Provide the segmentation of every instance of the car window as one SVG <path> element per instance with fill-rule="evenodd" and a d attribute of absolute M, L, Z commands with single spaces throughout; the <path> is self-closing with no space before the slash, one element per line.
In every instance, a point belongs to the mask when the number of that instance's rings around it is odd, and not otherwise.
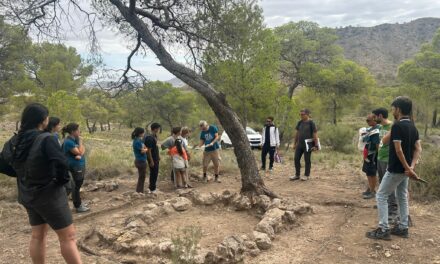
<path fill-rule="evenodd" d="M 248 135 L 252 135 L 257 134 L 257 132 L 251 128 L 247 127 L 249 128 L 246 128 L 246 132 Z"/>

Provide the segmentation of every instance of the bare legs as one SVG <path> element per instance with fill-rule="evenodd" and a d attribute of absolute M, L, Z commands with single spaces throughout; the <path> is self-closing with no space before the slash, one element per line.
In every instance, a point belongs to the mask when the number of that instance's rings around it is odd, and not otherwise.
<path fill-rule="evenodd" d="M 81 258 L 76 243 L 76 232 L 73 224 L 65 228 L 55 231 L 58 236 L 59 241 L 62 255 L 67 264 L 82 264 Z M 41 224 L 43 225 L 32 226 L 32 232 L 30 246 L 30 254 L 33 264 L 44 264 L 46 257 L 46 251 L 47 233 L 49 226 L 46 224 Z"/>

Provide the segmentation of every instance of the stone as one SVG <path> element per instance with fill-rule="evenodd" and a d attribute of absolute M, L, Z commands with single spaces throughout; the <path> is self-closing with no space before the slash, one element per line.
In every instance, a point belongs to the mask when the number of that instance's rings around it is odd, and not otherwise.
<path fill-rule="evenodd" d="M 140 199 L 145 197 L 145 194 L 144 193 L 134 192 L 130 194 L 131 197 L 135 199 Z"/>
<path fill-rule="evenodd" d="M 249 241 L 244 241 L 244 246 L 248 249 L 258 249 L 257 245 L 255 241 L 253 241 L 247 240 Z"/>
<path fill-rule="evenodd" d="M 100 199 L 96 197 L 92 199 L 92 203 L 95 204 L 97 204 L 100 200 Z"/>
<path fill-rule="evenodd" d="M 265 211 L 268 209 L 271 204 L 271 200 L 268 196 L 264 195 L 259 195 L 257 199 L 257 205 Z"/>
<path fill-rule="evenodd" d="M 162 210 L 163 214 L 168 215 L 169 215 L 175 212 L 174 208 L 173 207 L 170 202 L 166 201 L 165 201 L 162 207 Z"/>
<path fill-rule="evenodd" d="M 435 246 L 435 240 L 431 238 L 429 239 L 426 240 L 426 241 L 429 245 L 434 246 Z"/>
<path fill-rule="evenodd" d="M 105 183 L 101 182 L 96 182 L 95 185 L 98 189 L 102 189 L 105 188 Z"/>
<path fill-rule="evenodd" d="M 156 250 L 157 245 L 153 243 L 148 239 L 141 239 L 136 241 L 132 244 L 134 248 L 134 253 L 138 255 L 143 255 L 152 254 L 157 251 Z"/>
<path fill-rule="evenodd" d="M 152 210 L 158 207 L 157 205 L 153 203 L 150 203 L 143 207 L 144 210 Z"/>
<path fill-rule="evenodd" d="M 289 224 L 294 224 L 296 221 L 296 216 L 294 212 L 292 211 L 285 211 L 284 215 L 282 217 L 283 222 Z"/>
<path fill-rule="evenodd" d="M 226 263 L 237 263 L 242 261 L 244 256 L 243 255 L 246 249 L 241 238 L 237 236 L 229 236 L 224 239 L 222 243 L 219 244 L 217 248 L 216 255 L 220 257 L 220 259 L 224 259 Z"/>
<path fill-rule="evenodd" d="M 279 232 L 282 227 L 283 223 L 283 216 L 285 215 L 285 211 L 281 210 L 277 208 L 273 208 L 273 209 L 268 210 L 264 215 L 262 220 L 261 220 L 257 226 L 262 225 L 266 226 L 267 225 L 271 226 L 273 228 L 274 232 Z"/>
<path fill-rule="evenodd" d="M 269 236 L 270 239 L 274 239 L 275 235 L 275 232 L 272 226 L 267 222 L 262 220 L 262 221 L 259 222 L 255 228 L 255 230 L 259 232 L 264 233 Z"/>
<path fill-rule="evenodd" d="M 150 211 L 143 212 L 139 217 L 147 224 L 151 224 L 151 223 L 155 222 L 158 217 L 158 214 L 154 212 L 152 211 L 154 210 L 150 210 Z"/>
<path fill-rule="evenodd" d="M 122 231 L 119 229 L 111 227 L 109 228 L 105 228 L 101 227 L 103 228 L 98 228 L 96 229 L 96 233 L 100 241 L 104 242 L 108 244 L 112 244 L 114 242 L 118 239 L 118 237 L 122 235 Z"/>
<path fill-rule="evenodd" d="M 202 205 L 213 205 L 216 201 L 214 196 L 210 193 L 209 194 L 203 193 L 194 192 L 193 199 L 195 204 Z"/>
<path fill-rule="evenodd" d="M 216 259 L 215 254 L 211 251 L 210 251 L 206 253 L 204 261 L 204 264 L 214 264 L 216 263 Z"/>
<path fill-rule="evenodd" d="M 87 186 L 86 191 L 91 192 L 98 191 L 99 189 L 99 187 L 95 184 L 91 184 Z"/>
<path fill-rule="evenodd" d="M 114 191 L 114 190 L 118 189 L 119 185 L 118 182 L 114 181 L 112 181 L 105 184 L 105 191 L 110 192 Z"/>
<path fill-rule="evenodd" d="M 343 252 L 344 250 L 345 249 L 341 246 L 340 247 L 339 246 L 337 250 L 339 251 L 337 252 Z"/>
<path fill-rule="evenodd" d="M 261 250 L 267 250 L 271 248 L 272 246 L 272 242 L 270 238 L 267 234 L 261 232 L 255 231 L 254 230 L 253 234 L 257 247 Z"/>
<path fill-rule="evenodd" d="M 274 198 L 271 202 L 268 208 L 268 209 L 279 208 L 281 207 L 281 201 L 282 203 L 281 199 L 277 198 Z"/>
<path fill-rule="evenodd" d="M 390 246 L 392 247 L 391 248 L 395 250 L 399 250 L 402 248 L 398 245 L 394 244 Z"/>
<path fill-rule="evenodd" d="M 164 241 L 159 243 L 159 248 L 160 252 L 165 253 L 163 254 L 168 254 L 172 252 L 174 250 L 174 246 L 171 240 L 166 240 Z"/>
<path fill-rule="evenodd" d="M 391 252 L 387 250 L 387 252 L 386 250 L 384 254 L 386 258 L 389 258 L 393 255 L 390 253 Z"/>
<path fill-rule="evenodd" d="M 145 227 L 146 225 L 146 223 L 140 219 L 136 219 L 134 220 L 129 222 L 126 226 L 126 227 L 130 229 L 131 228 Z"/>
<path fill-rule="evenodd" d="M 298 203 L 292 206 L 289 206 L 287 209 L 287 210 L 295 212 L 295 214 L 302 215 L 313 212 L 313 210 L 310 204 L 302 202 L 303 203 Z"/>
<path fill-rule="evenodd" d="M 233 194 L 232 192 L 228 190 L 224 190 L 221 195 L 220 198 L 221 201 L 226 204 L 229 204 L 234 196 L 234 192 Z"/>
<path fill-rule="evenodd" d="M 185 211 L 189 209 L 192 205 L 192 202 L 188 199 L 184 197 L 177 197 L 171 201 L 171 204 L 176 211 Z"/>
<path fill-rule="evenodd" d="M 236 210 L 239 211 L 247 210 L 251 208 L 252 206 L 252 205 L 248 197 L 247 196 L 239 195 L 238 195 L 233 199 L 232 203 Z"/>
<path fill-rule="evenodd" d="M 251 257 L 257 257 L 260 253 L 261 252 L 260 249 L 256 248 L 255 249 L 249 250 L 248 253 Z"/>
<path fill-rule="evenodd" d="M 119 236 L 113 244 L 113 249 L 117 252 L 126 252 L 130 250 L 134 247 L 131 242 L 132 242 L 138 238 L 140 237 L 139 233 L 134 231 L 128 231 Z"/>

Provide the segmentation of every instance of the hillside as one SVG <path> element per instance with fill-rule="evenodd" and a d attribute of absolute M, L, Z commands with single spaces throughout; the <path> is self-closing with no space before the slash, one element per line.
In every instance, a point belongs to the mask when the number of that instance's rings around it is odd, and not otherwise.
<path fill-rule="evenodd" d="M 440 18 L 422 18 L 407 23 L 399 24 L 384 24 L 372 27 L 352 27 L 352 26 L 336 29 L 339 39 L 338 44 L 344 48 L 345 57 L 354 61 L 368 68 L 377 78 L 380 83 L 385 79 L 392 79 L 396 76 L 398 66 L 404 61 L 412 57 L 420 48 L 422 44 L 430 41 L 438 28 L 440 28 Z"/>

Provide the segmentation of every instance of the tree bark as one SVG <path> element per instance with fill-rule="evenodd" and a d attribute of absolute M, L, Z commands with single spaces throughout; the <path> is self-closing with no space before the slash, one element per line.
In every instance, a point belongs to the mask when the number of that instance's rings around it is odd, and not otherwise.
<path fill-rule="evenodd" d="M 300 84 L 300 82 L 296 81 L 295 82 L 290 85 L 289 84 L 288 91 L 288 96 L 290 100 L 291 98 L 292 100 L 294 91 Z"/>
<path fill-rule="evenodd" d="M 336 127 L 337 123 L 337 104 L 336 99 L 332 99 L 333 103 L 333 123 Z"/>
<path fill-rule="evenodd" d="M 111 125 L 109 120 L 107 123 L 108 129 L 108 131 L 111 131 Z"/>
<path fill-rule="evenodd" d="M 437 115 L 438 113 L 436 108 L 433 112 L 432 127 L 436 127 L 437 125 Z"/>
<path fill-rule="evenodd" d="M 105 131 L 105 129 L 102 123 L 100 122 L 99 121 L 101 132 L 104 131 Z"/>
<path fill-rule="evenodd" d="M 92 128 L 90 126 L 89 119 L 86 119 L 86 125 L 90 135 L 91 133 L 92 135 L 93 131 Z"/>
<path fill-rule="evenodd" d="M 234 146 L 234 151 L 241 174 L 242 185 L 241 192 L 246 195 L 251 196 L 265 194 L 272 197 L 277 196 L 267 188 L 259 174 L 256 160 L 252 151 L 245 131 L 242 126 L 238 117 L 227 102 L 224 94 L 218 92 L 205 80 L 199 74 L 183 65 L 176 62 L 162 44 L 151 33 L 148 26 L 133 13 L 130 13 L 128 8 L 119 0 L 110 0 L 111 3 L 117 7 L 126 20 L 138 33 L 143 41 L 155 54 L 163 67 L 188 85 L 193 88 L 205 98 L 225 130 L 228 134 Z"/>

